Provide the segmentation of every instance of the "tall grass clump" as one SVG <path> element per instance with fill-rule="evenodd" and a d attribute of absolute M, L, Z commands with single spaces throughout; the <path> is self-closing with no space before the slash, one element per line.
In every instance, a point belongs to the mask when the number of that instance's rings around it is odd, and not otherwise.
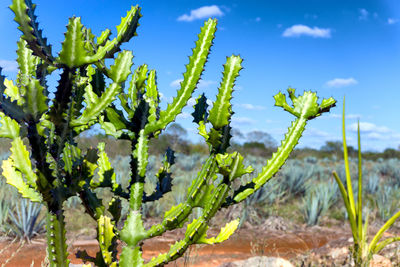
<path fill-rule="evenodd" d="M 363 188 L 362 179 L 362 169 L 361 146 L 359 123 L 358 126 L 358 163 L 357 198 L 356 198 L 353 190 L 352 181 L 350 174 L 349 161 L 346 141 L 345 128 L 345 100 L 343 100 L 343 113 L 342 122 L 343 148 L 345 171 L 346 187 L 341 179 L 335 171 L 333 173 L 335 179 L 339 187 L 346 209 L 353 237 L 353 241 L 352 254 L 355 266 L 368 267 L 373 255 L 378 253 L 388 245 L 396 241 L 400 241 L 400 237 L 393 237 L 382 240 L 383 235 L 394 223 L 400 216 L 400 210 L 386 221 L 386 223 L 382 226 L 369 243 L 368 242 L 368 216 L 364 218 L 363 210 L 362 195 Z"/>

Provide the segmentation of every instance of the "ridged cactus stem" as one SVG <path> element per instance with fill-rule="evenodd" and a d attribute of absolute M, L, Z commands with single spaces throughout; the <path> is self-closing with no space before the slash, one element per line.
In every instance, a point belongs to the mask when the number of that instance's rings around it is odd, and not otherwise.
<path fill-rule="evenodd" d="M 161 254 L 157 257 L 153 258 L 150 262 L 145 265 L 146 267 L 163 266 L 169 262 L 175 260 L 183 255 L 189 247 L 190 245 L 195 244 L 199 241 L 199 239 L 203 238 L 208 226 L 210 219 L 214 217 L 216 213 L 224 202 L 229 192 L 229 185 L 222 183 L 215 189 L 211 198 L 204 209 L 202 214 L 199 218 L 195 220 L 188 226 L 186 231 L 185 238 L 175 243 L 166 254 Z"/>
<path fill-rule="evenodd" d="M 49 211 L 47 214 L 46 226 L 47 230 L 47 244 L 48 256 L 50 264 L 50 267 L 68 267 L 69 265 L 68 255 L 67 248 L 65 232 L 65 224 L 63 212 L 61 208 L 56 212 Z"/>
<path fill-rule="evenodd" d="M 293 121 L 286 134 L 284 139 L 282 140 L 281 145 L 275 153 L 273 153 L 272 157 L 262 169 L 261 173 L 256 177 L 249 183 L 240 187 L 234 194 L 233 201 L 234 203 L 238 203 L 242 201 L 252 194 L 258 189 L 263 186 L 266 182 L 274 176 L 284 164 L 289 156 L 291 152 L 297 144 L 305 128 L 307 121 L 307 119 L 303 117 L 300 117 Z"/>
<path fill-rule="evenodd" d="M 165 214 L 163 221 L 159 224 L 152 226 L 147 232 L 147 238 L 163 235 L 162 234 L 169 230 L 175 229 L 177 224 L 179 225 L 186 221 L 189 216 L 192 212 L 193 208 L 195 208 L 202 199 L 202 198 L 206 192 L 200 190 L 203 185 L 207 184 L 210 180 L 216 174 L 217 166 L 215 158 L 215 155 L 210 155 L 206 162 L 202 166 L 202 168 L 199 172 L 197 176 L 193 181 L 192 184 L 188 190 L 188 193 L 185 202 L 173 207 L 168 211 Z"/>

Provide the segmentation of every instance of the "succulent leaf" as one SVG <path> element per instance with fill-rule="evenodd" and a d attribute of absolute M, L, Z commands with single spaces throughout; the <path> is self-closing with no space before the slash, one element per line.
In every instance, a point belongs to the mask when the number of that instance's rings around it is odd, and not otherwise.
<path fill-rule="evenodd" d="M 26 85 L 29 77 L 36 76 L 36 68 L 39 62 L 39 59 L 35 56 L 33 54 L 32 50 L 27 47 L 27 42 L 23 39 L 22 38 L 17 43 L 18 47 L 17 52 L 17 61 L 19 69 L 19 71 L 17 75 L 17 83 L 21 85 Z"/>
<path fill-rule="evenodd" d="M 13 81 L 11 80 L 5 79 L 4 81 L 4 85 L 6 88 L 4 92 L 4 94 L 8 96 L 11 100 L 12 101 L 17 101 L 21 99 L 18 86 L 14 85 Z"/>
<path fill-rule="evenodd" d="M 144 239 L 147 235 L 146 231 L 143 225 L 143 223 L 140 212 L 131 210 L 128 215 L 127 219 L 121 231 L 120 232 L 120 239 L 125 242 L 128 246 L 132 248 L 136 246 L 137 246 L 138 242 Z"/>
<path fill-rule="evenodd" d="M 113 57 L 116 52 L 120 51 L 120 47 L 122 43 L 127 42 L 134 36 L 136 35 L 136 30 L 139 25 L 138 22 L 141 16 L 140 12 L 140 8 L 137 6 L 134 7 L 132 6 L 130 11 L 128 11 L 126 16 L 121 19 L 121 23 L 117 27 L 117 36 L 112 40 L 107 40 L 103 46 L 100 46 L 96 54 L 90 57 L 90 62 L 95 62 L 102 59 L 107 58 Z"/>
<path fill-rule="evenodd" d="M 309 91 L 304 92 L 303 95 L 296 97 L 294 94 L 296 90 L 292 88 L 288 88 L 287 90 L 291 99 L 293 103 L 293 108 L 287 104 L 285 95 L 280 92 L 274 96 L 275 100 L 275 105 L 283 108 L 297 117 L 303 117 L 308 120 L 319 116 L 324 112 L 329 112 L 330 108 L 334 107 L 336 102 L 332 97 L 328 99 L 323 99 L 321 105 L 317 104 L 318 99 L 317 94 Z"/>
<path fill-rule="evenodd" d="M 196 103 L 194 106 L 194 112 L 192 113 L 193 119 L 194 117 L 193 122 L 198 123 L 199 125 L 202 120 L 203 122 L 207 121 L 208 114 L 207 109 L 208 108 L 207 99 L 203 92 L 203 94 L 196 99 Z"/>
<path fill-rule="evenodd" d="M 37 22 L 36 21 L 36 17 L 34 13 L 36 5 L 32 4 L 32 0 L 13 0 L 12 4 L 10 8 L 15 14 L 15 20 L 19 25 L 18 29 L 23 33 L 22 38 L 26 40 L 30 48 L 34 53 L 36 55 L 48 62 L 52 62 L 54 58 L 53 58 L 51 50 L 51 46 L 47 44 L 47 39 L 42 37 L 42 30 L 40 30 Z"/>
<path fill-rule="evenodd" d="M 20 131 L 20 127 L 17 122 L 4 114 L 5 113 L 0 112 L 0 137 L 6 138 L 15 139 L 18 137 L 19 137 Z"/>
<path fill-rule="evenodd" d="M 112 66 L 110 67 L 109 76 L 115 83 L 121 83 L 125 81 L 131 72 L 130 70 L 133 63 L 132 64 L 133 55 L 131 51 L 128 51 L 124 50 L 123 52 L 119 53 Z"/>
<path fill-rule="evenodd" d="M 227 58 L 226 64 L 224 66 L 223 79 L 220 86 L 218 93 L 217 98 L 213 105 L 212 109 L 210 111 L 210 115 L 208 119 L 212 124 L 214 128 L 219 129 L 228 124 L 232 113 L 231 103 L 230 103 L 232 96 L 233 88 L 235 80 L 239 74 L 239 72 L 242 68 L 241 64 L 242 60 L 239 56 L 233 56 Z"/>
<path fill-rule="evenodd" d="M 139 96 L 143 96 L 145 92 L 145 82 L 147 77 L 148 69 L 148 65 L 144 64 L 140 66 L 134 71 L 128 90 L 128 95 L 131 102 L 131 108 L 136 108 L 138 104 L 142 97 L 137 98 L 139 94 Z"/>
<path fill-rule="evenodd" d="M 244 158 L 237 152 L 235 152 L 231 154 L 217 154 L 216 158 L 217 164 L 218 162 L 219 173 L 220 173 L 224 176 L 229 177 L 229 180 L 232 181 L 237 178 L 242 176 L 245 174 L 249 174 L 253 172 L 255 170 L 250 166 L 244 169 L 244 165 L 243 162 Z"/>
<path fill-rule="evenodd" d="M 146 171 L 146 167 L 148 163 L 148 156 L 149 158 L 148 149 L 148 144 L 149 140 L 145 134 L 143 129 L 139 134 L 138 141 L 136 147 L 136 148 L 133 152 L 133 156 L 136 160 L 137 158 L 138 166 L 138 175 L 142 177 L 145 177 Z"/>
<path fill-rule="evenodd" d="M 221 230 L 217 237 L 207 238 L 206 239 L 206 235 L 202 236 L 197 242 L 197 243 L 206 244 L 215 244 L 223 242 L 228 239 L 230 238 L 230 237 L 236 230 L 239 225 L 240 220 L 238 219 L 236 219 L 226 224 Z"/>
<path fill-rule="evenodd" d="M 7 88 L 5 84 L 5 78 L 1 73 L 2 70 L 0 66 L 0 113 L 2 110 L 2 114 L 4 114 L 19 122 L 25 119 L 26 115 L 18 104 L 17 101 L 13 101 L 4 93 Z"/>
<path fill-rule="evenodd" d="M 145 99 L 149 104 L 149 113 L 148 122 L 150 123 L 154 121 L 156 121 L 158 114 L 157 115 L 159 108 L 158 106 L 159 102 L 159 98 L 156 81 L 156 74 L 155 70 L 151 70 L 148 75 L 146 88 Z"/>
<path fill-rule="evenodd" d="M 83 30 L 83 26 L 81 23 L 80 17 L 74 17 L 69 19 L 69 22 L 67 27 L 67 31 L 65 35 L 65 41 L 63 42 L 61 51 L 59 54 L 59 60 L 61 64 L 64 64 L 70 68 L 79 67 L 83 65 L 88 63 L 88 53 L 85 47 Z"/>
<path fill-rule="evenodd" d="M 26 148 L 26 147 L 23 143 L 22 139 L 20 137 L 16 137 L 11 143 L 11 154 L 10 158 L 13 162 L 13 166 L 24 175 L 27 181 L 27 182 L 31 187 L 36 188 L 36 183 L 37 177 L 33 170 L 32 169 L 32 165 L 30 160 L 29 153 Z"/>
<path fill-rule="evenodd" d="M 13 163 L 12 159 L 7 159 L 9 160 L 4 160 L 2 164 L 2 171 L 3 169 L 2 175 L 6 178 L 6 182 L 11 185 L 15 187 L 22 196 L 22 197 L 30 199 L 33 202 L 42 202 L 42 198 L 40 194 L 32 188 L 27 185 L 23 179 L 21 174 L 18 170 L 17 171 L 13 165 Z"/>
<path fill-rule="evenodd" d="M 183 76 L 183 80 L 180 85 L 180 89 L 177 91 L 177 95 L 173 99 L 172 103 L 168 103 L 167 109 L 160 112 L 160 118 L 158 121 L 148 124 L 145 129 L 146 133 L 156 132 L 165 128 L 170 122 L 174 121 L 176 117 L 182 110 L 191 96 L 199 81 L 210 50 L 216 29 L 216 19 L 209 19 L 203 26 L 196 42 L 196 46 L 193 50 L 193 54 L 189 58 L 189 63 L 186 67 L 186 71 Z"/>
<path fill-rule="evenodd" d="M 76 119 L 72 120 L 70 124 L 75 127 L 85 125 L 91 122 L 96 120 L 97 116 L 99 116 L 102 111 L 111 104 L 111 102 L 115 100 L 115 96 L 120 92 L 122 88 L 119 84 L 115 83 L 111 83 L 104 93 L 103 93 L 99 99 L 91 90 L 91 86 L 87 86 L 86 89 L 85 98 L 87 106 L 82 115 L 82 116 Z"/>
<path fill-rule="evenodd" d="M 104 183 L 111 186 L 114 190 L 118 185 L 116 181 L 116 174 L 115 174 L 108 157 L 105 151 L 105 143 L 99 143 L 98 146 L 98 152 L 99 150 L 97 163 L 98 169 L 98 183 L 93 183 L 95 182 L 91 181 L 91 186 L 95 186 Z"/>
<path fill-rule="evenodd" d="M 128 247 L 123 247 L 120 259 L 119 266 L 124 267 L 128 267 L 135 266 L 139 267 L 143 266 L 144 262 L 142 257 L 142 253 L 141 249 L 138 246 L 134 248 Z"/>
<path fill-rule="evenodd" d="M 108 266 L 112 264 L 114 259 L 113 255 L 113 251 L 112 247 L 115 246 L 115 242 L 116 242 L 115 238 L 116 236 L 114 232 L 114 226 L 110 218 L 106 216 L 101 215 L 97 222 L 98 222 L 98 239 L 100 247 L 100 248 L 104 261 Z"/>
<path fill-rule="evenodd" d="M 108 39 L 109 41 L 109 38 L 111 34 L 111 30 L 109 29 L 104 29 L 106 30 L 102 31 L 101 35 L 98 37 L 96 42 L 98 46 L 103 46 Z"/>
<path fill-rule="evenodd" d="M 47 102 L 48 102 L 47 98 L 44 94 L 45 90 L 38 80 L 33 78 L 29 78 L 28 83 L 26 87 L 25 93 L 22 97 L 24 98 L 24 104 L 23 109 L 26 114 L 30 114 L 37 122 L 43 113 L 48 110 Z"/>

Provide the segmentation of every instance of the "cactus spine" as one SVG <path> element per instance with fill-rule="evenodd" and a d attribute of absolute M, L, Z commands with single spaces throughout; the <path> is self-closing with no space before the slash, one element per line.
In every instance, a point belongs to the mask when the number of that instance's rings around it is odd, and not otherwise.
<path fill-rule="evenodd" d="M 238 219 L 228 223 L 216 237 L 207 237 L 208 223 L 220 208 L 242 201 L 261 187 L 279 170 L 297 143 L 308 121 L 329 110 L 336 102 L 331 98 L 325 99 L 318 105 L 316 93 L 307 92 L 297 98 L 293 89 L 287 89 L 294 106 L 287 105 L 284 93 L 275 95 L 276 105 L 282 107 L 296 117 L 277 151 L 267 163 L 262 172 L 249 183 L 234 190 L 232 185 L 233 181 L 254 170 L 243 165 L 243 157 L 238 153 L 226 153 L 230 139 L 232 109 L 231 100 L 235 81 L 242 67 L 242 59 L 235 55 L 228 57 L 224 66 L 223 77 L 213 106 L 209 111 L 205 95 L 198 96 L 192 115 L 200 133 L 209 147 L 210 155 L 188 189 L 185 201 L 165 212 L 162 222 L 145 230 L 142 219 L 141 208 L 143 203 L 158 200 L 171 191 L 172 179 L 170 168 L 174 163 L 174 152 L 168 148 L 161 168 L 157 175 L 158 180 L 155 191 L 148 196 L 144 191 L 148 158 L 149 140 L 158 136 L 180 113 L 191 97 L 199 81 L 212 45 L 217 23 L 215 19 L 208 19 L 201 29 L 178 91 L 165 110 L 161 110 L 155 70 L 149 70 L 147 65 L 139 66 L 131 73 L 133 55 L 131 51 L 121 50 L 120 46 L 135 36 L 141 15 L 139 7 L 132 7 L 118 25 L 115 37 L 111 39 L 111 31 L 106 29 L 97 37 L 81 23 L 80 18 L 73 17 L 69 21 L 61 50 L 56 57 L 39 27 L 34 14 L 35 5 L 29 0 L 13 0 L 11 7 L 22 34 L 17 50 L 19 70 L 15 83 L 0 75 L 0 137 L 12 139 L 11 156 L 2 164 L 3 174 L 9 184 L 17 188 L 23 197 L 45 204 L 48 210 L 47 227 L 48 250 L 51 266 L 68 266 L 64 217 L 62 205 L 70 196 L 79 196 L 87 213 L 97 222 L 99 251 L 96 257 L 91 257 L 85 252 L 79 252 L 77 256 L 98 266 L 161 266 L 180 257 L 191 244 L 214 244 L 228 239 L 238 226 Z M 130 141 L 132 150 L 130 164 L 131 174 L 129 186 L 124 189 L 118 181 L 101 142 L 96 149 L 81 151 L 74 140 L 83 132 L 98 122 L 107 135 Z M 172 245 L 169 251 L 145 263 L 142 258 L 142 245 L 144 240 L 161 235 L 166 231 L 183 227 L 195 207 L 202 208 L 200 217 L 191 221 L 186 227 L 185 237 Z M 62 70 L 54 98 L 49 99 L 46 76 L 56 69 Z M 96 188 L 109 188 L 114 195 L 108 205 L 94 193 Z M 117 226 L 121 219 L 121 199 L 126 199 L 129 204 L 128 216 L 120 230 Z M 117 252 L 117 239 L 125 243 L 118 261 Z M 107 57 L 114 60 L 110 68 L 104 63 Z M 118 109 L 114 102 L 118 96 L 123 110 Z M 26 136 L 31 152 L 22 141 Z M 128 90 L 122 89 L 130 78 Z M 106 78 L 112 80 L 107 87 L 105 82 Z M 223 179 L 216 179 L 218 174 L 222 175 Z"/>

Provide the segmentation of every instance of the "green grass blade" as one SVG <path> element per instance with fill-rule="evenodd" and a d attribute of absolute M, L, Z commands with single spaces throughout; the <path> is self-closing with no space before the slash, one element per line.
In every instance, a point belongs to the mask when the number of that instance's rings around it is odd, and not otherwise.
<path fill-rule="evenodd" d="M 350 208 L 351 212 L 354 217 L 356 217 L 356 214 L 354 197 L 350 172 L 349 167 L 349 163 L 347 145 L 346 141 L 345 124 L 345 96 L 343 99 L 343 106 L 342 127 L 343 147 L 346 178 L 348 196 Z"/>

